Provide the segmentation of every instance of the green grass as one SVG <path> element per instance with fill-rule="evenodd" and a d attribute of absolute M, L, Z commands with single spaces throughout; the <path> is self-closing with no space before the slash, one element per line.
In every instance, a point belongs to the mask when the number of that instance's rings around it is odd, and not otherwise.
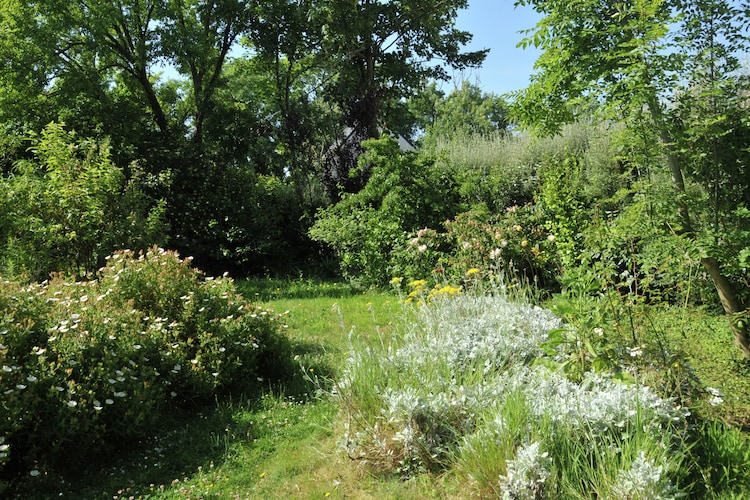
<path fill-rule="evenodd" d="M 161 499 L 192 498 L 218 499 L 231 498 L 251 499 L 284 498 L 397 498 L 430 497 L 444 479 L 422 478 L 414 481 L 386 480 L 368 475 L 339 452 L 341 424 L 336 407 L 324 398 L 317 398 L 308 378 L 316 379 L 323 387 L 345 357 L 350 342 L 368 341 L 378 335 L 387 335 L 402 307 L 393 295 L 379 292 L 359 293 L 342 284 L 304 282 L 282 289 L 285 282 L 272 282 L 239 282 L 238 287 L 247 297 L 263 297 L 262 303 L 280 312 L 289 311 L 285 318 L 302 374 L 303 366 L 307 377 L 299 376 L 285 387 L 272 388 L 258 401 L 228 401 L 176 415 L 126 450 L 116 450 L 102 463 L 93 464 L 88 470 L 25 478 L 11 486 L 11 496 L 27 499 L 56 497 L 84 499 L 157 498 Z"/>
<path fill-rule="evenodd" d="M 238 282 L 241 292 L 280 312 L 289 311 L 285 318 L 300 368 L 299 376 L 285 387 L 271 387 L 260 400 L 232 400 L 174 415 L 127 449 L 113 450 L 108 459 L 81 471 L 27 478 L 11 485 L 11 497 L 29 499 L 54 497 L 88 499 L 152 498 L 156 499 L 199 498 L 212 499 L 327 498 L 465 498 L 471 494 L 465 479 L 451 473 L 419 476 L 407 481 L 394 477 L 375 476 L 343 454 L 338 443 L 343 433 L 343 418 L 337 407 L 325 398 L 318 398 L 308 379 L 316 379 L 321 387 L 330 387 L 325 381 L 336 376 L 351 344 L 371 342 L 394 331 L 403 310 L 396 296 L 380 292 L 360 293 L 343 284 L 281 281 Z M 719 422 L 743 428 L 750 413 L 750 368 L 736 353 L 723 317 L 715 317 L 697 309 L 649 309 L 648 329 L 644 327 L 642 339 L 655 343 L 654 335 L 682 353 L 682 360 L 691 364 L 695 385 L 715 387 L 723 391 L 725 404 L 711 407 L 706 394 L 694 393 L 690 402 L 700 417 L 716 421 L 697 428 L 700 442 L 694 451 L 703 462 L 700 474 L 711 476 L 717 487 L 705 493 L 707 498 L 741 498 L 750 488 L 740 464 L 750 464 L 750 447 L 746 434 Z M 674 377 L 687 376 L 675 370 Z"/>

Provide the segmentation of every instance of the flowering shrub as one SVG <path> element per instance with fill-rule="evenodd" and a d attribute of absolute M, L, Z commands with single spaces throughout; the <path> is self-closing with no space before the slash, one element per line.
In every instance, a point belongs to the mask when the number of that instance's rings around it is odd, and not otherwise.
<path fill-rule="evenodd" d="M 351 417 L 343 443 L 348 454 L 381 470 L 397 470 L 404 474 L 463 465 L 465 474 L 480 483 L 478 489 L 507 498 L 549 498 L 581 496 L 593 487 L 603 494 L 613 492 L 617 483 L 630 478 L 628 498 L 648 498 L 651 491 L 668 491 L 679 468 L 687 412 L 643 385 L 622 383 L 605 374 L 585 372 L 579 384 L 570 380 L 556 367 L 555 354 L 549 355 L 549 332 L 561 328 L 562 322 L 548 310 L 512 302 L 501 296 L 476 296 L 465 294 L 425 302 L 412 313 L 415 318 L 392 343 L 354 350 L 333 392 Z M 640 482 L 639 451 L 661 462 L 660 478 Z M 582 472 L 578 464 L 593 464 L 593 469 Z"/>
<path fill-rule="evenodd" d="M 480 274 L 472 279 L 481 279 L 491 276 L 501 275 L 506 282 L 533 283 L 550 288 L 555 288 L 557 264 L 555 236 L 544 229 L 532 205 L 521 207 L 509 207 L 502 216 L 491 216 L 479 211 L 464 212 L 443 223 L 444 231 L 440 232 L 429 228 L 424 228 L 414 233 L 396 248 L 393 255 L 394 262 L 393 271 L 409 280 L 426 277 L 434 283 L 452 279 L 466 282 L 466 271 L 475 267 Z"/>
<path fill-rule="evenodd" d="M 19 470 L 60 463 L 71 465 L 79 458 L 96 453 L 105 441 L 111 444 L 140 435 L 174 406 L 209 401 L 215 394 L 255 389 L 268 377 L 283 377 L 291 368 L 288 341 L 279 333 L 282 326 L 278 315 L 247 302 L 234 291 L 231 279 L 205 277 L 189 266 L 190 259 L 180 259 L 176 253 L 155 248 L 138 256 L 127 250 L 110 256 L 98 282 L 73 282 L 58 278 L 46 283 L 23 286 L 5 281 L 0 284 L 0 390 L 3 394 L 0 427 L 0 468 L 11 460 Z"/>

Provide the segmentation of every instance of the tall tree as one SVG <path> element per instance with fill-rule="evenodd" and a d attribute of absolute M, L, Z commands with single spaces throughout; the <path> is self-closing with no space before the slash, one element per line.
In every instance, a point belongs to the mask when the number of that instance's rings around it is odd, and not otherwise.
<path fill-rule="evenodd" d="M 544 50 L 536 64 L 536 72 L 529 87 L 516 95 L 518 116 L 522 122 L 545 132 L 555 132 L 560 125 L 573 119 L 578 105 L 593 98 L 601 103 L 601 110 L 641 125 L 648 125 L 661 143 L 677 200 L 678 233 L 698 241 L 704 229 L 693 213 L 686 187 L 684 167 L 685 155 L 678 147 L 680 138 L 685 137 L 686 129 L 675 117 L 678 97 L 689 92 L 696 98 L 681 101 L 682 106 L 706 106 L 723 86 L 735 80 L 736 60 L 732 60 L 732 52 L 748 47 L 745 34 L 747 18 L 734 2 L 718 0 L 625 0 L 614 2 L 606 0 L 518 0 L 516 6 L 531 6 L 544 16 L 521 45 L 533 45 Z M 730 321 L 736 345 L 750 358 L 746 313 L 732 284 L 725 274 L 711 246 L 704 246 L 701 262 L 711 278 Z M 699 120 L 716 122 L 719 117 L 698 113 Z M 708 80 L 698 81 L 693 76 L 709 74 Z M 691 156 L 711 154 L 705 150 L 692 152 Z M 711 81 L 709 93 L 704 92 L 707 81 Z"/>
<path fill-rule="evenodd" d="M 444 80 L 449 77 L 445 67 L 459 69 L 478 66 L 485 58 L 487 51 L 462 52 L 462 47 L 471 40 L 471 34 L 454 27 L 458 10 L 467 6 L 467 0 L 402 0 L 395 2 L 376 0 L 323 0 L 319 4 L 318 14 L 321 20 L 321 50 L 327 61 L 327 75 L 324 94 L 328 102 L 335 104 L 342 114 L 341 125 L 347 132 L 347 137 L 340 139 L 331 153 L 332 162 L 328 178 L 329 189 L 339 183 L 349 190 L 355 190 L 363 185 L 364 178 L 350 179 L 349 173 L 358 155 L 361 139 L 378 138 L 380 127 L 389 128 L 384 117 L 397 107 L 404 106 L 403 99 L 410 96 L 430 79 Z"/>
<path fill-rule="evenodd" d="M 240 34 L 246 30 L 251 12 L 240 0 L 209 1 L 205 0 L 35 0 L 19 0 L 3 14 L 8 16 L 23 41 L 36 51 L 25 51 L 26 61 L 46 79 L 47 88 L 64 92 L 72 87 L 89 83 L 88 88 L 78 88 L 79 92 L 85 89 L 93 97 L 105 99 L 107 90 L 117 83 L 129 85 L 150 112 L 153 130 L 167 137 L 175 131 L 174 137 L 181 135 L 184 127 L 192 128 L 189 134 L 195 143 L 200 144 L 203 138 L 203 123 L 212 110 L 212 99 L 220 84 L 221 73 L 229 53 Z M 172 68 L 189 83 L 186 87 L 187 95 L 181 100 L 183 113 L 169 107 L 170 101 L 160 94 L 158 74 L 164 66 Z"/>

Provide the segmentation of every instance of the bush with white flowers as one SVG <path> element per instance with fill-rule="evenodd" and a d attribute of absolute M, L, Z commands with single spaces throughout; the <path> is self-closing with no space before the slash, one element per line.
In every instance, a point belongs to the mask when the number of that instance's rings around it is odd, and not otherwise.
<path fill-rule="evenodd" d="M 156 248 L 138 256 L 127 250 L 110 256 L 97 281 L 80 282 L 59 278 L 39 284 L 24 285 L 7 281 L 0 282 L 0 470 L 7 467 L 23 471 L 56 464 L 71 465 L 143 434 L 170 409 L 212 401 L 217 394 L 258 389 L 265 379 L 283 377 L 293 370 L 288 340 L 283 336 L 280 315 L 248 302 L 235 291 L 231 278 L 211 278 L 190 267 L 190 259 L 182 259 L 175 253 Z"/>

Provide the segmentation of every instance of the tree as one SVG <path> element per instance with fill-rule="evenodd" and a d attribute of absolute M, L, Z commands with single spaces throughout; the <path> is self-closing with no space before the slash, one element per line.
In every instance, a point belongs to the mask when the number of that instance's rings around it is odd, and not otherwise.
<path fill-rule="evenodd" d="M 503 98 L 493 93 L 483 93 L 481 88 L 465 80 L 460 88 L 456 88 L 447 97 L 441 92 L 437 90 L 434 83 L 427 88 L 424 96 L 418 96 L 415 100 L 414 107 L 420 108 L 423 114 L 422 123 L 426 137 L 430 141 L 440 138 L 459 136 L 485 136 L 506 131 L 509 125 L 507 105 Z"/>
<path fill-rule="evenodd" d="M 75 93 L 89 99 L 109 102 L 113 85 L 128 87 L 149 112 L 152 130 L 173 140 L 188 133 L 195 144 L 201 145 L 203 137 L 203 124 L 213 110 L 213 98 L 221 83 L 221 74 L 229 53 L 240 35 L 247 30 L 251 10 L 238 0 L 207 1 L 203 0 L 72 0 L 40 0 L 32 2 L 23 0 L 15 2 L 3 12 L 4 22 L 13 25 L 15 37 L 24 43 L 21 61 L 35 70 L 35 80 L 44 86 L 39 90 L 51 90 L 55 95 Z M 169 89 L 160 89 L 158 73 L 163 66 L 174 68 L 188 83 L 180 91 L 185 94 L 179 103 L 169 99 Z M 14 67 L 13 54 L 5 52 L 4 58 Z M 108 116 L 104 111 L 98 118 L 103 119 Z"/>
<path fill-rule="evenodd" d="M 529 87 L 516 95 L 516 111 L 521 122 L 547 133 L 555 132 L 561 124 L 573 120 L 578 106 L 594 99 L 609 118 L 616 116 L 630 124 L 648 128 L 658 140 L 665 156 L 676 199 L 677 233 L 699 242 L 705 242 L 706 227 L 694 215 L 696 205 L 692 204 L 686 186 L 685 161 L 700 157 L 711 158 L 711 146 L 719 136 L 725 137 L 732 129 L 720 123 L 722 114 L 719 108 L 711 105 L 712 98 L 724 98 L 724 86 L 738 84 L 734 71 L 738 68 L 732 53 L 748 46 L 744 33 L 747 16 L 733 2 L 717 0 L 684 2 L 679 0 L 628 0 L 613 2 L 602 0 L 518 0 L 516 6 L 531 6 L 544 16 L 521 44 L 535 46 L 544 50 L 536 64 L 536 72 Z M 730 323 L 737 345 L 746 357 L 750 357 L 745 311 L 732 284 L 726 277 L 713 246 L 704 244 L 700 261 L 712 280 Z M 704 143 L 708 148 L 688 153 L 677 146 L 700 123 L 718 125 L 721 133 L 711 132 Z M 693 113 L 691 123 L 681 123 L 676 117 L 688 118 Z M 738 145 L 740 149 L 747 148 L 747 143 Z"/>
<path fill-rule="evenodd" d="M 320 49 L 326 65 L 323 95 L 326 100 L 337 107 L 341 114 L 341 129 L 347 129 L 347 137 L 339 139 L 330 151 L 327 180 L 328 190 L 336 190 L 339 183 L 345 190 L 354 191 L 362 187 L 368 173 L 365 168 L 359 178 L 351 178 L 348 173 L 356 167 L 356 159 L 360 152 L 362 140 L 379 137 L 381 128 L 391 128 L 385 117 L 398 114 L 405 100 L 430 79 L 445 80 L 449 77 L 444 67 L 459 69 L 479 66 L 488 51 L 461 52 L 462 46 L 471 40 L 471 34 L 454 27 L 458 9 L 467 7 L 467 0 L 404 0 L 397 2 L 385 2 L 378 0 L 326 0 L 319 3 L 317 14 L 321 20 L 322 39 Z"/>

